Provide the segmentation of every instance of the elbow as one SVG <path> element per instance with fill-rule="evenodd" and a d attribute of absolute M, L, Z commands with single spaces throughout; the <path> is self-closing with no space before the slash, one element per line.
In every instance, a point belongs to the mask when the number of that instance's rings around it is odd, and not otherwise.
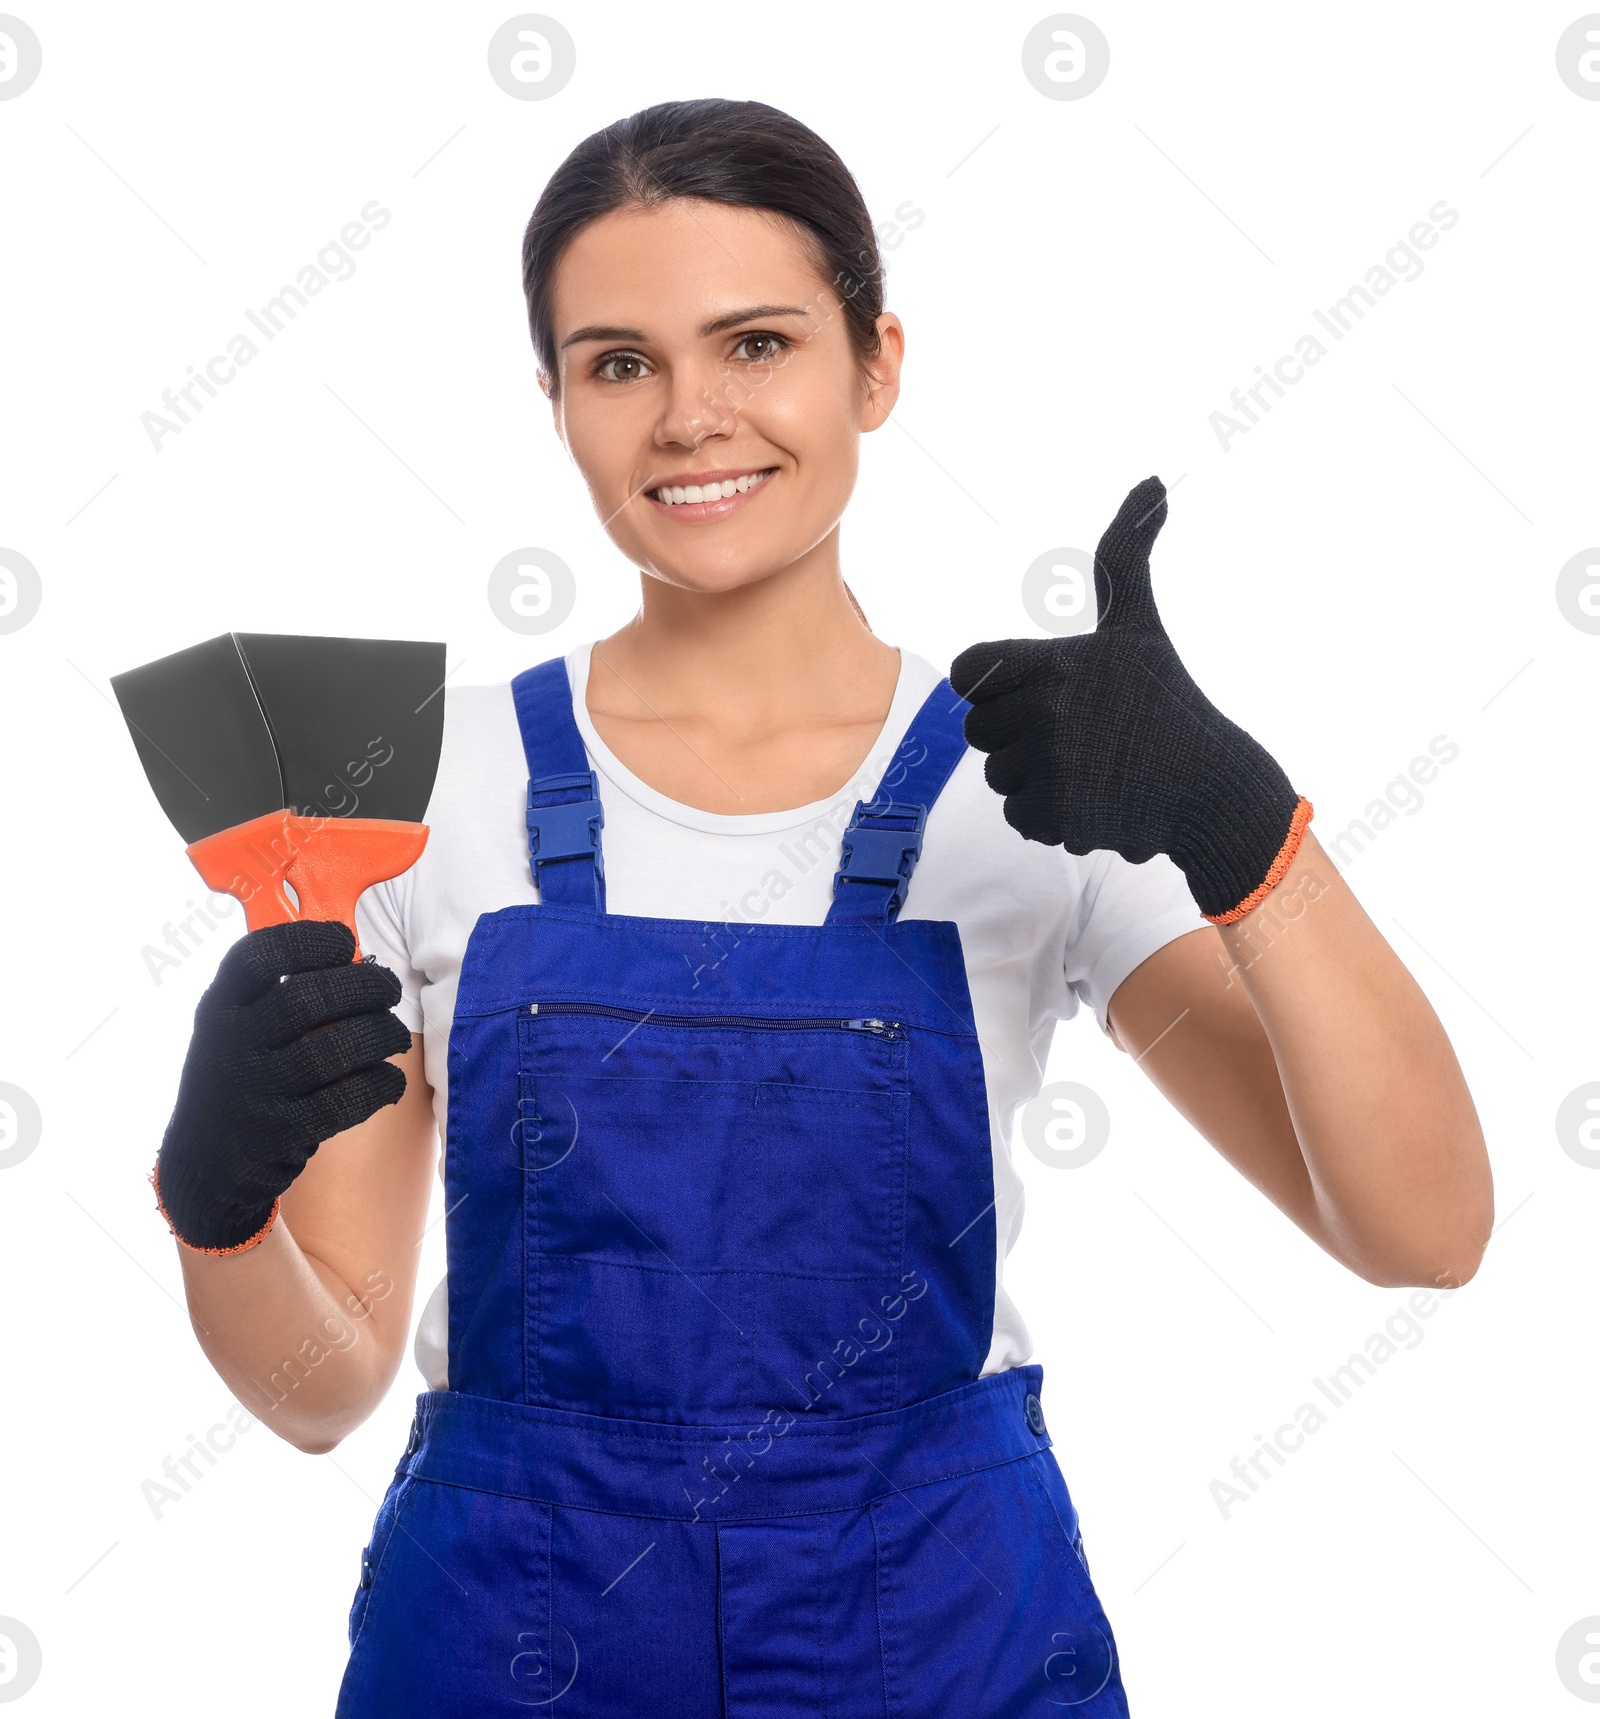
<path fill-rule="evenodd" d="M 1363 1225 L 1348 1224 L 1336 1233 L 1343 1245 L 1334 1251 L 1355 1274 L 1378 1287 L 1453 1291 L 1474 1279 L 1485 1257 L 1495 1224 L 1493 1187 L 1486 1174 L 1477 1184 L 1448 1189 L 1430 1202 L 1413 1197 L 1402 1202 L 1405 1215 L 1400 1218 L 1395 1201 Z"/>
<path fill-rule="evenodd" d="M 379 1405 L 398 1370 L 399 1354 L 380 1354 L 381 1370 L 350 1374 L 341 1380 L 330 1374 L 318 1375 L 319 1383 L 327 1387 L 319 1396 L 284 1397 L 270 1408 L 265 1421 L 281 1439 L 302 1453 L 313 1456 L 326 1456 L 369 1419 Z"/>
<path fill-rule="evenodd" d="M 282 1440 L 301 1453 L 313 1456 L 327 1455 L 342 1442 L 349 1429 L 342 1428 L 336 1429 L 323 1424 L 276 1424 L 270 1420 L 264 1423 Z"/>
<path fill-rule="evenodd" d="M 1389 1288 L 1421 1288 L 1439 1291 L 1460 1289 L 1476 1276 L 1485 1254 L 1488 1238 L 1487 1233 L 1481 1237 L 1464 1238 L 1453 1244 L 1437 1243 L 1426 1250 L 1391 1252 L 1379 1257 L 1368 1256 L 1346 1262 L 1355 1273 L 1374 1286 Z"/>
<path fill-rule="evenodd" d="M 270 1413 L 261 1420 L 276 1436 L 295 1449 L 307 1455 L 318 1456 L 329 1454 L 366 1418 L 365 1414 L 335 1418 L 318 1416 L 313 1418 L 284 1418 Z"/>
<path fill-rule="evenodd" d="M 302 1436 L 292 1437 L 288 1440 L 295 1448 L 305 1454 L 316 1456 L 328 1454 L 342 1442 L 342 1437 L 308 1434 Z"/>
<path fill-rule="evenodd" d="M 374 1401 L 340 1406 L 337 1411 L 328 1413 L 297 1427 L 286 1428 L 283 1435 L 295 1448 L 308 1455 L 319 1456 L 329 1454 L 368 1419 L 378 1404 Z"/>
<path fill-rule="evenodd" d="M 1421 1288 L 1439 1291 L 1459 1289 L 1472 1280 L 1481 1262 L 1481 1255 L 1475 1258 L 1462 1258 L 1453 1263 L 1434 1269 L 1422 1266 L 1399 1265 L 1386 1268 L 1357 1268 L 1357 1274 L 1374 1286 L 1388 1288 Z"/>
<path fill-rule="evenodd" d="M 1455 1289 L 1462 1287 L 1475 1276 L 1482 1262 L 1487 1245 L 1486 1241 L 1472 1250 L 1461 1255 L 1428 1279 L 1427 1287 Z"/>
<path fill-rule="evenodd" d="M 1472 1280 L 1484 1260 L 1495 1225 L 1493 1190 L 1486 1178 L 1480 1195 L 1472 1200 L 1472 1216 L 1457 1226 L 1451 1235 L 1433 1238 L 1428 1257 L 1420 1262 L 1423 1270 L 1407 1280 L 1416 1286 L 1437 1289 L 1459 1289 Z"/>

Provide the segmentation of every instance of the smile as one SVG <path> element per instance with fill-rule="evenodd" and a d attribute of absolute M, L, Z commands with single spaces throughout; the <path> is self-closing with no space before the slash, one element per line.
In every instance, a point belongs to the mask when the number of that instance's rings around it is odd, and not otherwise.
<path fill-rule="evenodd" d="M 714 513 L 720 515 L 733 510 L 728 504 L 761 488 L 774 473 L 775 467 L 709 483 L 665 486 L 645 492 L 650 500 L 660 506 L 671 509 L 689 508 L 702 511 L 702 516 Z"/>

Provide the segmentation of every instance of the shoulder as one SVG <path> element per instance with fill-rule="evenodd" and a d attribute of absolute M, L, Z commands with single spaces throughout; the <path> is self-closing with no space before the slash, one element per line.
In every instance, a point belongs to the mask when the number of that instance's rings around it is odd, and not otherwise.
<path fill-rule="evenodd" d="M 436 819 L 442 806 L 480 795 L 487 784 L 520 783 L 525 777 L 521 741 L 509 682 L 448 687 L 443 691 L 444 709 L 440 756 L 428 817 Z"/>
<path fill-rule="evenodd" d="M 442 755 L 464 762 L 481 757 L 485 750 L 495 754 L 512 748 L 520 753 L 520 735 L 510 682 L 446 688 L 445 694 Z"/>
<path fill-rule="evenodd" d="M 491 683 L 447 686 L 443 693 L 446 732 L 492 723 L 516 725 L 510 680 Z"/>

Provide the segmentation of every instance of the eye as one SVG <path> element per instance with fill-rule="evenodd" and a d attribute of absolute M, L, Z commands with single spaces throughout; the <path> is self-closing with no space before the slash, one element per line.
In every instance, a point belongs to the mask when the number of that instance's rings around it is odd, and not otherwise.
<path fill-rule="evenodd" d="M 752 342 L 767 342 L 768 350 L 752 357 L 751 362 L 769 362 L 779 351 L 788 349 L 791 343 L 785 336 L 769 331 L 757 331 L 739 337 L 735 350 Z"/>
<path fill-rule="evenodd" d="M 602 381 L 620 383 L 637 381 L 650 372 L 648 361 L 641 355 L 629 349 L 604 354 L 592 365 L 591 374 Z M 786 337 L 773 331 L 753 331 L 737 337 L 733 355 L 751 363 L 769 363 L 782 352 L 789 349 L 793 343 Z M 741 350 L 756 344 L 764 349 L 752 353 Z"/>
<path fill-rule="evenodd" d="M 596 361 L 591 373 L 602 380 L 618 382 L 626 382 L 638 379 L 647 363 L 641 355 L 628 351 L 607 353 Z M 611 373 L 607 367 L 615 364 L 636 366 L 632 374 L 619 375 Z"/>

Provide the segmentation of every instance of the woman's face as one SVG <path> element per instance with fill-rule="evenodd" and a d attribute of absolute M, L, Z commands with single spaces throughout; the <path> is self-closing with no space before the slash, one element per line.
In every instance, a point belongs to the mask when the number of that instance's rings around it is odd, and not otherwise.
<path fill-rule="evenodd" d="M 797 563 L 835 530 L 855 483 L 860 434 L 883 423 L 896 397 L 903 335 L 898 318 L 886 312 L 878 320 L 884 351 L 865 378 L 847 336 L 840 292 L 818 276 L 791 221 L 764 212 L 695 199 L 613 212 L 581 229 L 557 268 L 552 298 L 561 385 L 553 407 L 557 431 L 588 484 L 598 514 L 612 540 L 644 572 L 686 589 L 713 593 L 752 583 Z M 680 493 L 698 479 L 746 482 L 731 495 L 686 503 Z M 660 493 L 676 486 L 676 504 Z"/>

